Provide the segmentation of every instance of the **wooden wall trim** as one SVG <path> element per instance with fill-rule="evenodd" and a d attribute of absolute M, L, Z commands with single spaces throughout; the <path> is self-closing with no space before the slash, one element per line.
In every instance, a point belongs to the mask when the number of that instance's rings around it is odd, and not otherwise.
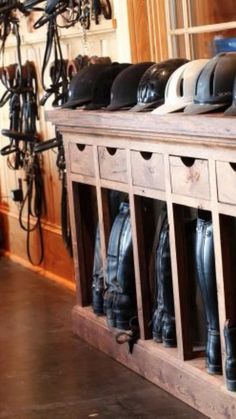
<path fill-rule="evenodd" d="M 168 52 L 166 28 L 165 9 L 165 0 L 127 0 L 128 14 L 130 33 L 131 52 L 132 62 L 139 62 L 147 60 L 151 60 L 158 62 L 168 58 Z"/>
<path fill-rule="evenodd" d="M 58 235 L 61 236 L 61 227 L 58 225 L 46 220 L 42 220 L 41 224 L 42 224 L 43 229 Z M 0 203 L 0 213 L 7 215 L 8 217 L 12 217 L 18 220 L 19 219 L 19 215 L 18 214 L 11 211 L 12 210 L 7 209 L 2 205 Z M 22 217 L 24 223 L 25 222 L 26 224 L 27 220 L 26 217 Z"/>
<path fill-rule="evenodd" d="M 48 271 L 54 276 L 62 278 L 74 285 L 74 268 L 73 259 L 68 254 L 63 243 L 59 229 L 50 228 L 48 225 L 47 228 L 42 228 L 43 236 L 45 257 L 41 265 L 37 267 L 32 266 L 32 269 L 36 269 L 36 271 L 45 272 L 45 276 L 49 276 Z M 22 230 L 19 226 L 18 218 L 16 214 L 10 214 L 6 211 L 2 212 L 0 210 L 0 222 L 1 244 L 2 249 L 9 254 L 14 255 L 14 257 L 19 259 L 24 266 L 31 267 L 31 265 L 27 258 L 26 243 L 26 232 Z M 33 260 L 36 262 L 39 256 L 39 241 L 38 232 L 34 231 L 31 235 L 30 240 L 30 247 Z"/>
<path fill-rule="evenodd" d="M 143 61 L 147 61 L 151 59 L 150 43 L 149 32 L 148 27 L 149 29 L 147 6 L 147 0 L 127 0 L 128 17 L 129 23 L 130 32 L 131 54 L 132 62 L 134 63 Z"/>
<path fill-rule="evenodd" d="M 52 273 L 52 272 L 37 266 L 33 266 L 31 263 L 19 256 L 8 251 L 2 250 L 1 249 L 0 254 L 0 255 L 6 257 L 12 261 L 19 264 L 24 267 L 36 273 L 37 273 L 55 283 L 75 293 L 76 289 L 76 287 L 75 283 L 74 283 L 69 280 Z"/>

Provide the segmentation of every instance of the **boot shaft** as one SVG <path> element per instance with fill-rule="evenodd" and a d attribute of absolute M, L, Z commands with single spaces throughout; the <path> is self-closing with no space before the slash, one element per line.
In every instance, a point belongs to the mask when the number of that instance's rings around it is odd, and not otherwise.
<path fill-rule="evenodd" d="M 204 304 L 205 311 L 209 329 L 215 330 L 219 330 L 218 304 L 217 299 L 216 277 L 215 272 L 215 265 L 213 241 L 213 237 L 212 220 L 205 220 L 199 217 L 197 221 L 196 231 L 195 254 L 196 265 L 197 273 L 197 277 L 201 292 Z"/>

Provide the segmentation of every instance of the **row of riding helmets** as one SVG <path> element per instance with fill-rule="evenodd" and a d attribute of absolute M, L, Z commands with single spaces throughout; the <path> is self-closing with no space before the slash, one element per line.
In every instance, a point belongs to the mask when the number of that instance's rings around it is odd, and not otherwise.
<path fill-rule="evenodd" d="M 81 70 L 72 78 L 69 89 L 68 100 L 62 107 L 66 108 L 78 108 L 89 110 L 103 109 L 107 111 L 128 110 L 132 112 L 150 112 L 161 115 L 181 111 L 187 114 L 200 114 L 223 110 L 226 115 L 236 115 L 236 52 L 219 53 L 211 59 L 199 59 L 190 61 L 183 58 L 168 59 L 159 63 L 145 62 L 134 64 L 123 63 L 101 64 L 95 64 Z"/>

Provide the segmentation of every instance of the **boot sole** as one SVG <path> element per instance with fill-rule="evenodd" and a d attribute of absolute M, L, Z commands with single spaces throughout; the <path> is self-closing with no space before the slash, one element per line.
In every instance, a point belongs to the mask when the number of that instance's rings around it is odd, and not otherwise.
<path fill-rule="evenodd" d="M 162 335 L 160 334 L 154 334 L 153 332 L 153 340 L 158 343 L 162 343 L 163 342 L 162 337 Z"/>
<path fill-rule="evenodd" d="M 171 341 L 165 340 L 163 338 L 163 346 L 169 348 L 177 347 L 177 343 L 178 342 L 174 341 L 169 340 Z"/>
<path fill-rule="evenodd" d="M 222 367 L 220 366 L 211 365 L 207 365 L 207 371 L 208 373 L 214 375 L 212 374 L 217 375 L 222 375 Z"/>

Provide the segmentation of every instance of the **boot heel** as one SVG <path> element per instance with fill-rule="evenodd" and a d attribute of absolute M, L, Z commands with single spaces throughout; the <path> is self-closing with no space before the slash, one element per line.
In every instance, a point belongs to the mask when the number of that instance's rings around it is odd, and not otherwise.
<path fill-rule="evenodd" d="M 163 342 L 162 337 L 162 333 L 154 333 L 153 331 L 153 340 L 158 343 L 162 343 Z"/>
<path fill-rule="evenodd" d="M 219 365 L 213 365 L 207 364 L 207 372 L 210 374 L 218 375 L 222 375 L 222 367 Z"/>
<path fill-rule="evenodd" d="M 228 380 L 227 378 L 226 382 L 227 390 L 231 391 L 236 392 L 236 380 Z"/>
<path fill-rule="evenodd" d="M 229 320 L 227 320 L 224 329 L 225 342 L 226 350 L 226 359 L 225 363 L 226 379 L 226 385 L 228 390 L 231 391 L 236 391 L 236 326 L 232 327 Z"/>

